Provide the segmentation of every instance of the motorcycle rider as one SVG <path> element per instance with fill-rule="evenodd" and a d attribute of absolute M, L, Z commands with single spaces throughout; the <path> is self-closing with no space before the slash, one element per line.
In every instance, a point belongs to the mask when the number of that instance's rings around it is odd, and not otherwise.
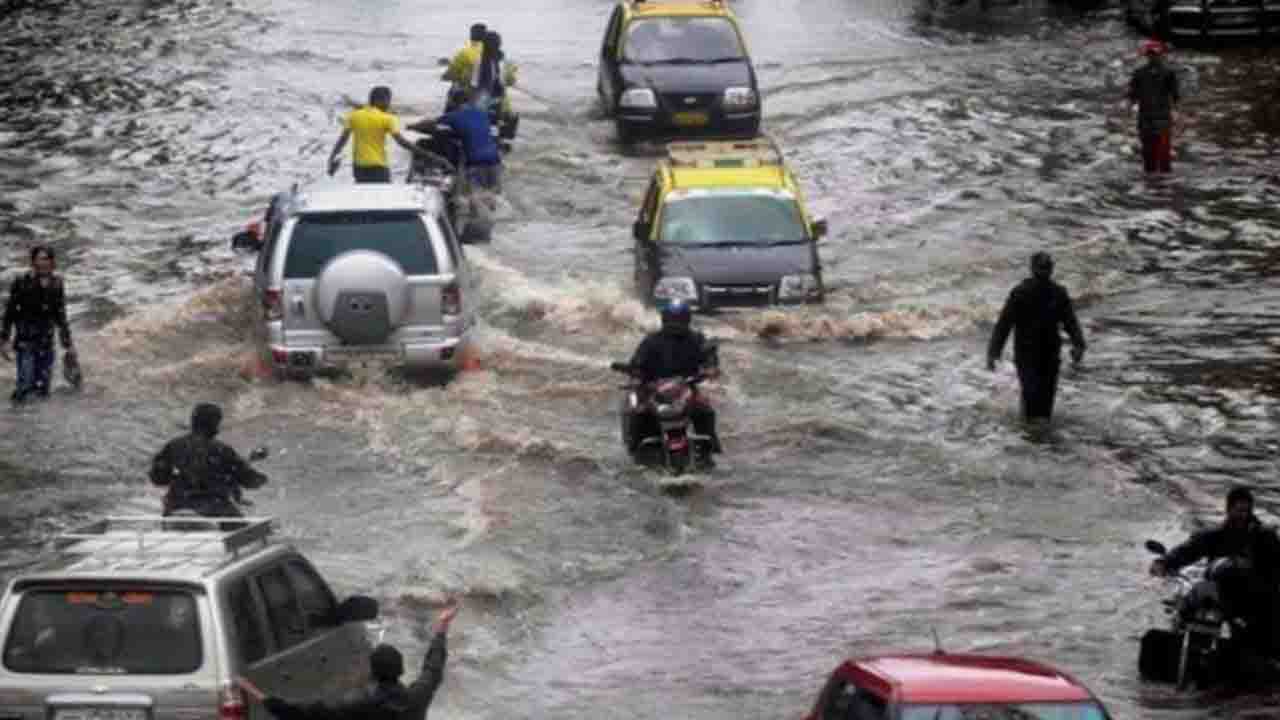
<path fill-rule="evenodd" d="M 692 376 L 704 371 L 709 378 L 719 377 L 719 371 L 708 351 L 706 336 L 691 328 L 692 310 L 683 300 L 672 300 L 660 307 L 661 329 L 645 337 L 635 351 L 630 363 L 639 380 L 647 386 L 661 379 Z M 716 416 L 714 410 L 703 396 L 695 390 L 690 409 L 690 419 L 697 432 L 710 438 L 713 453 L 722 453 L 722 446 L 716 431 Z M 637 419 L 637 430 L 632 433 L 633 453 L 644 438 L 657 434 L 656 420 L 651 417 Z"/>
<path fill-rule="evenodd" d="M 1278 596 L 1277 583 L 1280 578 L 1280 539 L 1274 530 L 1263 526 L 1253 513 L 1255 497 L 1247 487 L 1237 486 L 1229 491 L 1226 501 L 1226 518 L 1220 526 L 1199 532 L 1161 557 L 1152 561 L 1149 571 L 1154 577 L 1175 574 L 1182 568 L 1203 559 L 1213 560 L 1231 558 L 1236 571 L 1219 580 L 1204 580 L 1201 584 L 1214 583 L 1229 616 L 1243 618 L 1251 629 L 1245 635 L 1257 650 L 1268 656 L 1273 655 L 1280 647 L 1276 642 L 1275 632 L 1280 627 L 1275 616 Z M 1212 593 L 1202 589 L 1197 595 L 1201 596 Z"/>
<path fill-rule="evenodd" d="M 448 127 L 461 141 L 470 183 L 497 192 L 501 186 L 501 155 L 497 142 L 492 136 L 488 112 L 484 109 L 488 104 L 488 96 L 481 91 L 471 90 L 466 105 L 435 120 L 424 120 L 408 127 L 413 130 L 433 133 L 438 126 Z M 440 148 L 441 154 L 453 161 L 457 161 L 446 148 Z"/>
<path fill-rule="evenodd" d="M 403 656 L 395 647 L 385 644 L 379 645 L 370 656 L 371 684 L 336 703 L 315 702 L 304 704 L 290 702 L 277 697 L 268 696 L 244 677 L 236 677 L 236 685 L 263 704 L 271 715 L 280 720 L 425 720 L 430 704 L 442 682 L 447 656 L 447 632 L 458 610 L 457 602 L 452 602 L 437 615 L 431 642 L 417 680 L 406 688 L 400 681 L 404 668 Z"/>
<path fill-rule="evenodd" d="M 200 403 L 194 408 L 191 418 L 191 433 L 168 442 L 153 460 L 149 478 L 155 486 L 168 486 L 162 513 L 167 516 L 181 509 L 193 510 L 202 515 L 214 517 L 240 517 L 242 513 L 237 505 L 242 489 L 256 489 L 267 483 L 267 477 L 253 468 L 230 447 L 216 439 L 223 416 L 220 406 L 209 403 Z"/>

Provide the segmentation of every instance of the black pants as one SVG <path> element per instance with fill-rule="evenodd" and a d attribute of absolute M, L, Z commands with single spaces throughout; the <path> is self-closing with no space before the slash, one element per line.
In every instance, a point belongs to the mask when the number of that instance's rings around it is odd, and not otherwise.
<path fill-rule="evenodd" d="M 353 171 L 355 182 L 360 183 L 391 183 L 391 178 L 390 169 L 386 167 L 371 166 L 367 167 L 357 166 L 353 166 Z"/>
<path fill-rule="evenodd" d="M 1018 361 L 1017 367 L 1021 388 L 1024 417 L 1029 420 L 1038 419 L 1048 420 L 1052 416 L 1056 394 L 1060 362 L 1034 362 Z"/>

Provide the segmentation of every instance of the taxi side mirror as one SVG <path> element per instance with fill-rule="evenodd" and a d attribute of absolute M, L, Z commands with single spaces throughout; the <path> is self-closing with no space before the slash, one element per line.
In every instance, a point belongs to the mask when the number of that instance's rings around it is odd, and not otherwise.
<path fill-rule="evenodd" d="M 811 223 L 810 229 L 812 234 L 815 239 L 820 239 L 826 237 L 828 233 L 828 223 L 826 219 L 817 219 Z"/>
<path fill-rule="evenodd" d="M 651 228 L 651 224 L 642 220 L 638 220 L 633 225 L 633 237 L 640 242 L 646 242 L 649 238 Z"/>

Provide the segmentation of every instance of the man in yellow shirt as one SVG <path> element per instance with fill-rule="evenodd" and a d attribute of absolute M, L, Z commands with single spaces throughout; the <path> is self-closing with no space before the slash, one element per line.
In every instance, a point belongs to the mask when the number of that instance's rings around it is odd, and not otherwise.
<path fill-rule="evenodd" d="M 468 43 L 454 55 L 441 79 L 452 84 L 446 101 L 445 113 L 450 112 L 464 104 L 474 71 L 475 66 L 479 64 L 482 54 L 484 39 L 487 33 L 487 26 L 481 22 L 471 25 Z"/>
<path fill-rule="evenodd" d="M 422 152 L 400 134 L 400 120 L 388 111 L 392 96 L 390 88 L 378 85 L 371 90 L 367 105 L 351 112 L 343 118 L 343 130 L 331 153 L 329 164 L 329 175 L 336 173 L 339 162 L 339 156 L 350 137 L 354 134 L 353 151 L 353 171 L 356 183 L 376 182 L 389 183 L 391 179 L 386 149 L 386 138 L 389 134 L 398 144 L 413 153 L 418 154 Z"/>

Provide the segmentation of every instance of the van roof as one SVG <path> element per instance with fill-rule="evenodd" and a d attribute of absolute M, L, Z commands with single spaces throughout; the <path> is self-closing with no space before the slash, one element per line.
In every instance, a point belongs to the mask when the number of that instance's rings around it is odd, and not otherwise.
<path fill-rule="evenodd" d="M 105 517 L 57 537 L 53 556 L 14 580 L 14 588 L 59 582 L 108 581 L 180 583 L 198 586 L 221 571 L 275 550 L 284 551 L 284 546 L 270 541 L 273 518 L 239 518 L 246 526 L 236 530 L 220 530 L 219 523 L 228 519 L 139 517 Z M 172 530 L 165 527 L 166 522 L 181 522 L 187 525 L 206 526 L 196 530 Z"/>
<path fill-rule="evenodd" d="M 440 214 L 443 207 L 438 190 L 417 185 L 386 183 L 347 184 L 324 184 L 298 190 L 291 199 L 290 212 L 296 214 L 359 211 L 402 211 L 427 212 L 434 215 Z"/>

